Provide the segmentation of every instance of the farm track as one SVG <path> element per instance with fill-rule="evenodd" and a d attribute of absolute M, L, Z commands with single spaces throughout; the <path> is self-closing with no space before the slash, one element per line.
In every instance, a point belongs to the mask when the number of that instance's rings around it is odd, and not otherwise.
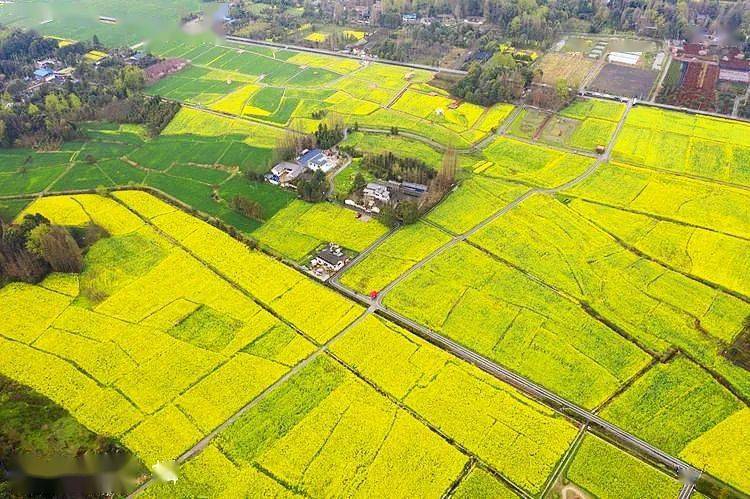
<path fill-rule="evenodd" d="M 540 496 L 542 498 L 546 498 L 550 491 L 558 481 L 574 457 L 582 441 L 586 434 L 588 429 L 588 425 L 583 425 L 575 439 L 571 444 L 568 450 L 560 460 L 557 466 L 550 476 Z"/>

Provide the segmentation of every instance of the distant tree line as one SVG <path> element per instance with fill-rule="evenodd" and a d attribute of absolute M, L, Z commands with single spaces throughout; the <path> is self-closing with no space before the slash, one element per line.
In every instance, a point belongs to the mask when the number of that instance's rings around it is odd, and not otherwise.
<path fill-rule="evenodd" d="M 61 142 L 79 137 L 77 122 L 96 119 L 145 124 L 150 133 L 157 135 L 179 108 L 178 104 L 168 103 L 142 96 L 145 82 L 144 73 L 140 65 L 125 63 L 133 51 L 129 49 L 110 50 L 110 56 L 97 65 L 84 62 L 83 55 L 93 48 L 101 48 L 96 38 L 90 42 L 77 42 L 60 48 L 56 40 L 42 37 L 37 32 L 0 28 L 4 35 L 0 40 L 0 69 L 5 77 L 0 82 L 0 147 L 24 146 L 29 147 L 56 148 Z M 33 78 L 37 60 L 51 59 L 74 69 L 72 79 L 39 85 Z M 146 65 L 157 60 L 148 54 L 139 64 Z"/>

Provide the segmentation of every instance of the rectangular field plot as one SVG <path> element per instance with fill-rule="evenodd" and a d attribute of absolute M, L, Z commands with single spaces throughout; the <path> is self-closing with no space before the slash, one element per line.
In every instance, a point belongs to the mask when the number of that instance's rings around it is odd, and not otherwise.
<path fill-rule="evenodd" d="M 683 458 L 745 492 L 750 491 L 750 456 L 748 452 L 747 442 L 750 437 L 747 432 L 750 428 L 750 410 L 746 407 L 736 412 L 690 443 L 680 454 Z"/>
<path fill-rule="evenodd" d="M 579 99 L 559 112 L 560 115 L 580 120 L 584 120 L 588 118 L 593 118 L 607 121 L 616 122 L 622 118 L 626 108 L 625 104 L 618 102 L 595 99 Z"/>
<path fill-rule="evenodd" d="M 362 311 L 360 306 L 347 300 L 331 290 L 307 278 L 302 274 L 259 252 L 249 250 L 245 245 L 219 230 L 180 211 L 167 211 L 149 218 L 152 223 L 169 236 L 174 238 L 194 255 L 214 268 L 252 296 L 319 343 L 329 340 L 355 319 Z M 155 207 L 165 204 L 145 194 L 133 191 L 120 191 L 114 195 L 140 213 L 159 213 Z M 226 255 L 232 253 L 232 259 L 227 259 Z M 311 293 L 315 295 L 315 300 L 310 300 Z M 209 246 L 204 242 L 209 240 L 213 242 Z"/>
<path fill-rule="evenodd" d="M 40 213 L 59 225 L 79 226 L 93 222 L 105 228 L 110 235 L 94 244 L 85 255 L 84 271 L 72 281 L 54 273 L 39 285 L 13 284 L 0 288 L 0 313 L 5 318 L 0 325 L 0 355 L 8 361 L 0 364 L 0 373 L 29 386 L 55 401 L 94 432 L 118 438 L 149 466 L 159 461 L 175 459 L 315 350 L 313 345 L 223 278 L 157 232 L 152 227 L 115 200 L 93 195 L 43 197 L 27 208 L 26 213 Z M 156 220 L 179 212 L 143 192 L 123 191 L 116 194 Z"/>
<path fill-rule="evenodd" d="M 413 225 L 406 226 L 398 230 L 379 246 L 362 261 L 347 271 L 341 279 L 341 283 L 364 294 L 368 293 L 373 290 L 380 290 L 429 254 L 452 239 L 448 235 L 438 229 L 421 222 Z"/>
<path fill-rule="evenodd" d="M 503 180 L 484 177 L 480 175 L 474 175 L 463 182 L 431 211 L 427 214 L 427 220 L 436 224 L 455 234 L 465 233 L 490 216 L 506 207 L 509 203 L 530 189 L 526 186 L 503 181 Z"/>
<path fill-rule="evenodd" d="M 701 367 L 683 357 L 679 356 L 666 363 L 656 365 L 604 409 L 602 415 L 607 419 L 673 455 L 677 455 L 690 442 L 719 423 L 727 417 L 742 408 L 743 404 Z"/>
<path fill-rule="evenodd" d="M 746 297 L 750 296 L 750 242 L 746 239 L 733 236 L 710 230 L 663 220 L 646 214 L 639 214 L 616 208 L 580 200 L 573 200 L 569 205 L 574 210 L 608 233 L 652 258 L 684 273 L 694 276 L 731 291 L 739 293 Z"/>
<path fill-rule="evenodd" d="M 701 367 L 680 356 L 665 364 L 658 364 L 613 401 L 602 413 L 603 417 L 673 455 L 678 455 L 700 469 L 704 467 L 718 478 L 745 491 L 750 490 L 750 483 L 747 479 L 750 466 L 745 446 L 747 434 L 748 407 Z"/>
<path fill-rule="evenodd" d="M 593 435 L 586 435 L 566 471 L 566 478 L 573 483 L 560 487 L 564 496 L 566 489 L 574 494 L 584 492 L 603 499 L 658 499 L 678 496 L 682 485 L 678 480 L 647 464 Z"/>
<path fill-rule="evenodd" d="M 677 112 L 642 106 L 637 106 L 631 111 L 613 151 L 613 158 L 630 164 L 666 170 L 743 185 L 750 185 L 750 168 L 748 161 L 750 157 L 750 125 L 742 122 Z"/>
<path fill-rule="evenodd" d="M 421 160 L 435 168 L 439 168 L 442 160 L 442 154 L 436 150 L 418 141 L 408 139 L 403 137 L 378 134 L 366 134 L 362 132 L 351 132 L 341 144 L 344 146 L 352 146 L 363 153 L 378 154 L 388 151 L 392 152 L 396 156 L 413 158 Z"/>
<path fill-rule="evenodd" d="M 549 187 L 555 187 L 573 179 L 580 175 L 593 164 L 594 160 L 588 157 L 574 154 L 561 152 L 544 146 L 530 144 L 516 140 L 500 137 L 490 144 L 482 153 L 492 165 L 481 171 L 481 175 L 529 183 L 536 186 Z"/>
<path fill-rule="evenodd" d="M 452 338 L 465 346 L 514 370 L 584 406 L 594 407 L 606 400 L 614 391 L 647 364 L 650 358 L 647 354 L 556 292 L 528 277 L 524 273 L 494 259 L 485 252 L 462 242 L 441 253 L 397 285 L 384 299 L 384 305 Z"/>
<path fill-rule="evenodd" d="M 602 166 L 588 179 L 569 190 L 566 194 L 598 203 L 656 216 L 668 220 L 721 232 L 731 235 L 746 238 L 750 237 L 750 195 L 748 191 L 714 183 L 668 175 L 615 163 L 611 163 Z"/>
<path fill-rule="evenodd" d="M 253 234 L 262 243 L 275 251 L 298 262 L 323 243 L 333 242 L 356 252 L 361 252 L 386 232 L 387 228 L 376 220 L 363 221 L 357 218 L 355 212 L 341 206 L 328 203 L 309 204 L 299 200 L 295 200 L 276 214 Z"/>
<path fill-rule="evenodd" d="M 546 196 L 534 196 L 496 220 L 471 237 L 470 241 L 504 261 L 579 302 L 582 307 L 651 354 L 663 354 L 676 347 L 683 349 L 708 368 L 718 373 L 740 392 L 750 394 L 750 373 L 729 363 L 721 354 L 725 347 L 742 330 L 744 318 L 750 314 L 750 303 L 651 261 L 625 247 L 554 198 Z"/>
<path fill-rule="evenodd" d="M 549 114 L 538 110 L 529 108 L 529 109 L 522 109 L 516 118 L 508 129 L 508 134 L 521 138 L 532 139 L 536 138 L 538 132 L 541 127 L 549 117 Z"/>
<path fill-rule="evenodd" d="M 171 99 L 198 104 L 210 104 L 239 89 L 254 78 L 246 77 L 239 74 L 211 70 L 203 67 L 190 67 L 186 69 L 159 81 L 145 90 L 152 95 L 158 95 Z"/>
<path fill-rule="evenodd" d="M 494 476 L 480 468 L 475 467 L 470 472 L 460 483 L 453 493 L 452 497 L 460 499 L 469 499 L 479 497 L 492 497 L 498 499 L 515 499 L 521 497 L 508 486 Z"/>
<path fill-rule="evenodd" d="M 331 346 L 332 353 L 380 388 L 399 400 L 449 437 L 480 458 L 496 472 L 532 495 L 539 493 L 547 478 L 575 436 L 576 428 L 561 416 L 530 400 L 520 393 L 477 369 L 455 359 L 449 354 L 382 319 L 370 316 L 349 331 Z"/>

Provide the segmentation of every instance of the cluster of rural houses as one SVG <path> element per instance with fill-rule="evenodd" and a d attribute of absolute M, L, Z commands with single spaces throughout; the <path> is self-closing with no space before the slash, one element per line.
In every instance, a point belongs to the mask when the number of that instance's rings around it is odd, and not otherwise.
<path fill-rule="evenodd" d="M 75 68 L 63 65 L 60 61 L 50 58 L 36 61 L 35 65 L 36 69 L 33 73 L 33 79 L 35 83 L 45 82 L 49 83 L 55 81 L 60 82 L 73 79 Z"/>
<path fill-rule="evenodd" d="M 335 167 L 338 161 L 338 155 L 329 149 L 325 151 L 318 149 L 305 149 L 296 159 L 289 161 L 283 161 L 275 165 L 265 177 L 267 181 L 275 185 L 288 186 L 293 186 L 295 181 L 299 179 L 304 174 L 310 172 L 321 171 L 326 174 Z"/>
<path fill-rule="evenodd" d="M 687 71 L 693 70 L 695 72 L 703 75 L 703 79 L 710 78 L 713 85 L 716 80 L 743 83 L 750 83 L 750 62 L 742 51 L 735 47 L 723 47 L 707 43 L 685 43 L 671 45 L 672 58 L 687 64 Z"/>
<path fill-rule="evenodd" d="M 360 193 L 356 193 L 358 199 L 350 198 L 345 200 L 345 204 L 359 209 L 369 213 L 380 213 L 382 207 L 389 204 L 393 204 L 402 200 L 418 200 L 428 192 L 428 185 L 410 182 L 384 181 L 376 180 L 366 184 Z"/>

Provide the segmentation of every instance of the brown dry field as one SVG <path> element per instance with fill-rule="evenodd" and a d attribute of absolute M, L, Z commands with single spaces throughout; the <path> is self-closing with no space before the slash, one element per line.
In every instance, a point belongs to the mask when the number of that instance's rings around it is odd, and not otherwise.
<path fill-rule="evenodd" d="M 577 87 L 583 81 L 596 64 L 596 61 L 591 60 L 578 53 L 564 53 L 552 52 L 545 55 L 538 64 L 538 68 L 542 70 L 543 74 L 541 82 L 547 84 L 555 84 L 558 80 L 563 79 L 567 80 L 569 86 Z"/>

